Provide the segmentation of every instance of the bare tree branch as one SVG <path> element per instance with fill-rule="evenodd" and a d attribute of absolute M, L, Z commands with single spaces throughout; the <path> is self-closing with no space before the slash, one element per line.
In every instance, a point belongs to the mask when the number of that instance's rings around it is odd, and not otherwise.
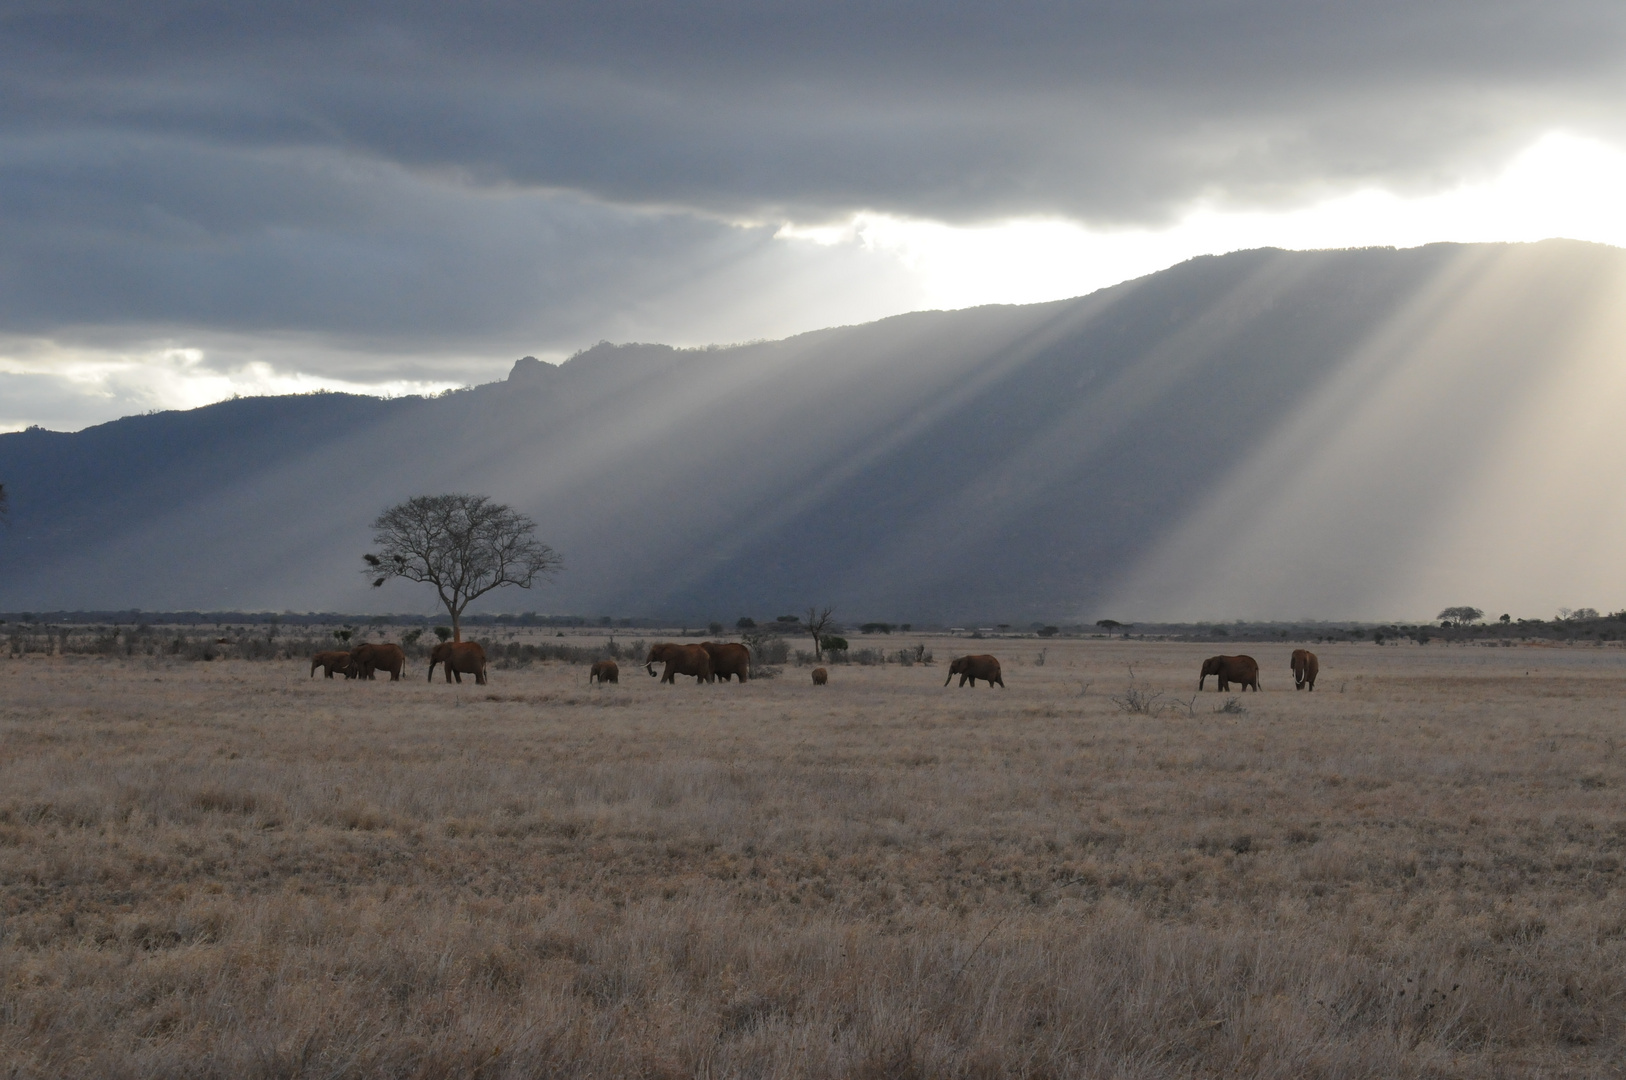
<path fill-rule="evenodd" d="M 556 572 L 562 564 L 557 552 L 534 536 L 536 525 L 530 518 L 482 495 L 453 494 L 415 497 L 386 510 L 374 521 L 376 552 L 365 554 L 366 572 L 376 588 L 395 577 L 433 585 L 452 619 L 453 641 L 460 641 L 461 616 L 470 601 L 496 588 L 512 584 L 525 589 Z"/>
<path fill-rule="evenodd" d="M 811 606 L 808 610 L 805 622 L 813 638 L 815 649 L 815 661 L 822 661 L 822 640 L 825 630 L 830 624 L 833 611 L 829 606 L 821 610 Z"/>

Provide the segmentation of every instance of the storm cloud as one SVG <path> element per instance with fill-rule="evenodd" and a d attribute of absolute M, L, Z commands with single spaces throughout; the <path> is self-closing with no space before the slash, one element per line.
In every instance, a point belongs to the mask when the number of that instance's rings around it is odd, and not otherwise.
<path fill-rule="evenodd" d="M 474 182 L 567 189 L 622 203 L 703 208 L 722 214 L 805 217 L 868 208 L 943 219 L 1057 213 L 1092 220 L 1146 220 L 1202 194 L 1272 201 L 1354 182 L 1425 186 L 1484 167 L 1486 153 L 1509 153 L 1554 125 L 1619 135 L 1626 13 L 1603 3 L 1275 3 L 760 4 L 498 4 L 50 5 L 14 13 L 5 23 L 6 100 L 13 130 L 109 130 L 278 149 L 320 146 L 460 175 Z"/>
<path fill-rule="evenodd" d="M 838 222 L 861 210 L 955 223 L 1049 216 L 1106 228 L 1162 225 L 1191 205 L 1283 209 L 1368 186 L 1419 194 L 1487 174 L 1547 131 L 1620 140 L 1626 15 L 1616 3 L 1186 3 L 824 4 L 8 4 L 0 15 L 0 333 L 58 341 L 143 343 L 204 335 L 307 336 L 305 366 L 355 380 L 500 373 L 518 353 L 565 355 L 600 338 L 702 343 L 775 336 L 922 306 L 907 274 L 857 248 L 776 240 L 780 225 Z"/>

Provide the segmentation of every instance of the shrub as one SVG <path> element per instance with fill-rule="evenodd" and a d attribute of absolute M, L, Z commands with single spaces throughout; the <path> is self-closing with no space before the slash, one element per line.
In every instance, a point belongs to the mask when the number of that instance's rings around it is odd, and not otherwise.
<path fill-rule="evenodd" d="M 760 668 L 765 669 L 768 665 L 783 664 L 787 661 L 789 654 L 789 647 L 786 641 L 776 633 L 769 630 L 749 629 L 741 635 L 743 643 L 750 649 L 753 674 Z"/>

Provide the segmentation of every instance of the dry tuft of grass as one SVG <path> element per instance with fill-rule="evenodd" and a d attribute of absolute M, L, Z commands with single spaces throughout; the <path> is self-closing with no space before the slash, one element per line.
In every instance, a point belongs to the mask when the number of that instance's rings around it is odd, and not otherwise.
<path fill-rule="evenodd" d="M 660 686 L 645 677 L 589 689 L 584 667 L 540 663 L 493 674 L 491 687 L 308 680 L 308 664 L 30 655 L 0 664 L 0 1056 L 14 1077 L 562 1076 L 869 1077 L 1367 1077 L 1614 1076 L 1626 1071 L 1626 906 L 1624 890 L 1626 657 L 1620 650 L 1322 647 L 1322 691 L 1294 693 L 1284 647 L 1258 647 L 1265 691 L 1228 710 L 1226 695 L 1192 697 L 1204 645 L 1056 640 L 998 643 L 1010 689 L 943 690 L 937 666 L 844 666 L 826 688 L 788 679 L 724 687 Z M 1128 711 L 1112 695 L 1131 663 L 1137 699 L 1180 706 Z"/>

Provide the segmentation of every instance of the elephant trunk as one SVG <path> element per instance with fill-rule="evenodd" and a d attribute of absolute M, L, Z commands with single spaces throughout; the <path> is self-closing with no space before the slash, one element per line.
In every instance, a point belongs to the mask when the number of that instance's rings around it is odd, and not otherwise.
<path fill-rule="evenodd" d="M 656 677 L 657 673 L 654 669 L 652 660 L 651 662 L 646 663 L 646 669 L 651 677 Z"/>
<path fill-rule="evenodd" d="M 944 687 L 948 686 L 954 675 L 954 671 L 951 669 L 948 676 L 945 680 Z"/>

